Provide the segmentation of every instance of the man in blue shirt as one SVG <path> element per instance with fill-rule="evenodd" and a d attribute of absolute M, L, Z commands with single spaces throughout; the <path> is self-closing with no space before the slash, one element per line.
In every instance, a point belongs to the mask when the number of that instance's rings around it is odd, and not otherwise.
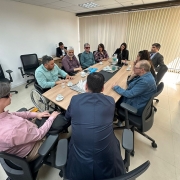
<path fill-rule="evenodd" d="M 89 67 L 93 65 L 94 64 L 95 64 L 94 56 L 92 52 L 90 52 L 90 45 L 87 43 L 85 43 L 84 46 L 85 51 L 81 54 L 80 60 L 82 68 L 84 69 Z"/>
<path fill-rule="evenodd" d="M 157 89 L 155 80 L 150 71 L 150 68 L 151 66 L 149 62 L 145 60 L 141 60 L 143 61 L 139 61 L 134 67 L 134 76 L 137 77 L 132 80 L 127 82 L 128 88 L 126 89 L 124 89 L 119 86 L 115 84 L 111 88 L 119 94 L 123 96 L 118 103 L 122 103 L 123 102 L 128 104 L 138 109 L 137 115 L 141 115 L 144 109 L 144 108 L 151 97 L 155 94 Z"/>
<path fill-rule="evenodd" d="M 60 80 L 58 76 L 60 75 L 62 78 L 71 79 L 72 79 L 72 77 L 68 75 L 65 71 L 61 70 L 54 62 L 53 58 L 47 55 L 42 57 L 42 64 L 36 69 L 35 73 L 35 77 L 39 85 L 44 89 L 50 88 L 54 86 L 63 83 L 61 82 L 65 82 L 65 80 Z"/>

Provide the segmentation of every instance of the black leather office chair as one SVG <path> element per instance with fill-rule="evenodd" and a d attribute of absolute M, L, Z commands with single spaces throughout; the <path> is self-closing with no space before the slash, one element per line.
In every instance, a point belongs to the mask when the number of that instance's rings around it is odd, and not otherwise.
<path fill-rule="evenodd" d="M 119 127 L 118 125 L 120 124 L 116 123 L 117 127 L 114 127 L 114 130 L 119 129 L 125 129 L 123 128 L 130 129 L 133 133 L 133 150 L 131 153 L 132 156 L 134 156 L 134 131 L 136 131 L 151 141 L 152 141 L 152 146 L 153 148 L 157 148 L 157 144 L 154 142 L 156 141 L 146 134 L 144 132 L 148 131 L 152 126 L 154 121 L 154 108 L 153 103 L 154 95 L 148 102 L 145 107 L 143 111 L 142 116 L 138 116 L 136 115 L 137 111 L 137 109 L 128 104 L 124 103 L 121 103 L 121 108 L 118 109 L 119 121 L 121 120 L 125 120 L 125 126 Z"/>
<path fill-rule="evenodd" d="M 38 158 L 31 162 L 27 162 L 25 158 L 21 158 L 14 155 L 9 154 L 2 152 L 0 152 L 0 162 L 3 168 L 8 176 L 7 180 L 36 180 L 37 175 L 39 170 L 43 164 L 45 164 L 55 168 L 57 168 L 55 165 L 56 149 L 58 139 L 58 135 L 49 135 L 48 137 L 41 146 L 38 152 L 39 156 Z M 62 145 L 58 153 L 59 156 L 62 156 L 63 159 L 65 155 L 62 153 L 67 151 L 67 140 L 65 139 L 61 139 L 63 140 L 60 140 L 61 145 Z M 64 167 L 65 163 L 64 165 L 60 160 L 59 164 L 60 162 Z M 58 168 L 59 169 L 61 170 L 61 168 Z"/>
<path fill-rule="evenodd" d="M 38 66 L 39 68 L 39 63 L 38 59 L 37 54 L 28 54 L 24 55 L 21 55 L 20 57 L 22 62 L 23 68 L 21 67 L 17 68 L 20 69 L 23 79 L 26 74 L 27 77 L 32 76 L 33 78 L 34 79 L 27 80 L 27 84 L 26 84 L 25 88 L 28 88 L 28 85 L 35 81 L 35 71 Z M 23 70 L 24 68 L 24 74 L 23 72 L 22 68 Z"/>
<path fill-rule="evenodd" d="M 162 81 L 159 85 L 158 83 L 157 90 L 157 92 L 154 97 L 156 97 L 163 91 L 164 87 L 164 83 Z M 155 103 L 157 103 L 160 101 L 156 98 L 153 99 L 157 102 Z M 154 105 L 154 110 L 156 113 L 157 109 Z"/>
<path fill-rule="evenodd" d="M 168 67 L 165 65 L 163 65 L 159 67 L 156 75 L 156 84 L 158 85 L 165 74 L 168 70 Z"/>
<path fill-rule="evenodd" d="M 125 157 L 124 161 L 125 167 L 127 171 L 128 172 L 130 164 L 130 153 L 133 149 L 133 135 L 131 130 L 125 129 L 124 128 L 122 140 L 122 145 L 125 150 Z M 64 147 L 63 151 L 61 147 L 63 146 L 62 143 L 64 142 L 59 141 L 58 144 L 57 148 L 56 161 L 55 163 L 57 168 L 61 168 L 61 172 L 58 174 L 62 177 L 64 177 L 64 180 L 68 180 L 65 176 L 65 163 L 66 165 L 68 151 L 64 151 L 66 150 Z M 118 177 L 107 179 L 105 180 L 134 180 L 146 171 L 150 165 L 150 163 L 151 162 L 147 161 L 135 169 L 130 172 L 125 174 Z M 64 156 L 60 155 L 63 154 L 64 154 Z"/>
<path fill-rule="evenodd" d="M 6 71 L 9 75 L 9 79 L 5 78 L 5 76 L 2 68 L 0 64 L 0 80 L 1 82 L 5 82 L 9 83 L 13 82 L 13 80 L 11 74 L 13 71 L 9 70 L 6 70 Z M 19 92 L 17 91 L 9 91 L 15 93 L 16 94 Z"/>

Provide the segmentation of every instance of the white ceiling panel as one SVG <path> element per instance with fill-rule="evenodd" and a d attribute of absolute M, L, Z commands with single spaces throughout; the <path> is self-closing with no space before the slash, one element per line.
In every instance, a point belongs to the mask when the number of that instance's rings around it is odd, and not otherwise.
<path fill-rule="evenodd" d="M 62 8 L 60 7 L 64 8 L 62 7 L 68 7 L 73 6 L 73 4 L 66 2 L 60 1 L 58 1 L 56 2 L 43 5 L 46 7 L 57 7 Z"/>
<path fill-rule="evenodd" d="M 30 4 L 47 7 L 47 8 L 58 9 L 62 11 L 66 11 L 74 13 L 88 12 L 93 11 L 108 9 L 111 9 L 121 7 L 131 6 L 135 5 L 146 4 L 162 2 L 166 2 L 169 0 L 12 0 L 10 1 L 15 1 L 17 2 Z M 87 3 L 88 2 L 93 2 L 99 5 L 98 7 L 89 9 L 80 7 L 79 4 Z"/>
<path fill-rule="evenodd" d="M 121 4 L 124 6 L 131 6 L 143 4 L 141 0 L 137 0 L 135 1 L 122 2 Z"/>
<path fill-rule="evenodd" d="M 105 6 L 105 5 L 118 4 L 115 0 L 98 0 L 93 2 L 96 3 L 96 4 Z"/>
<path fill-rule="evenodd" d="M 106 9 L 110 9 L 124 7 L 120 4 L 114 4 L 110 5 L 106 5 L 102 7 L 105 7 Z"/>

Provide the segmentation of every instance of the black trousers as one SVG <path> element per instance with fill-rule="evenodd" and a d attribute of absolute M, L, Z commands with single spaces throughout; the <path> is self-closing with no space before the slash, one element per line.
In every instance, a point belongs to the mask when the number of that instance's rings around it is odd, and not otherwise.
<path fill-rule="evenodd" d="M 161 80 L 166 72 L 167 72 L 168 69 L 166 65 L 163 65 L 161 66 L 156 69 L 157 73 L 156 78 L 156 84 L 158 85 Z"/>

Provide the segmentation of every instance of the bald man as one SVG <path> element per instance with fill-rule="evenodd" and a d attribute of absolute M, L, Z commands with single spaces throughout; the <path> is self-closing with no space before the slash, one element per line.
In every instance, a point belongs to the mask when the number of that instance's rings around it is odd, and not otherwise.
<path fill-rule="evenodd" d="M 129 81 L 127 81 L 127 85 L 128 85 L 127 89 L 124 89 L 119 86 L 116 84 L 113 85 L 112 88 L 114 91 L 123 96 L 122 97 L 117 103 L 120 103 L 116 105 L 119 105 L 123 102 L 128 104 L 138 109 L 137 115 L 139 115 L 141 116 L 144 109 L 147 103 L 152 96 L 156 93 L 157 89 L 155 80 L 150 71 L 150 67 L 151 67 L 150 63 L 146 60 L 141 60 L 143 61 L 139 61 L 134 67 L 134 77 L 137 77 L 133 79 L 135 80 Z"/>

